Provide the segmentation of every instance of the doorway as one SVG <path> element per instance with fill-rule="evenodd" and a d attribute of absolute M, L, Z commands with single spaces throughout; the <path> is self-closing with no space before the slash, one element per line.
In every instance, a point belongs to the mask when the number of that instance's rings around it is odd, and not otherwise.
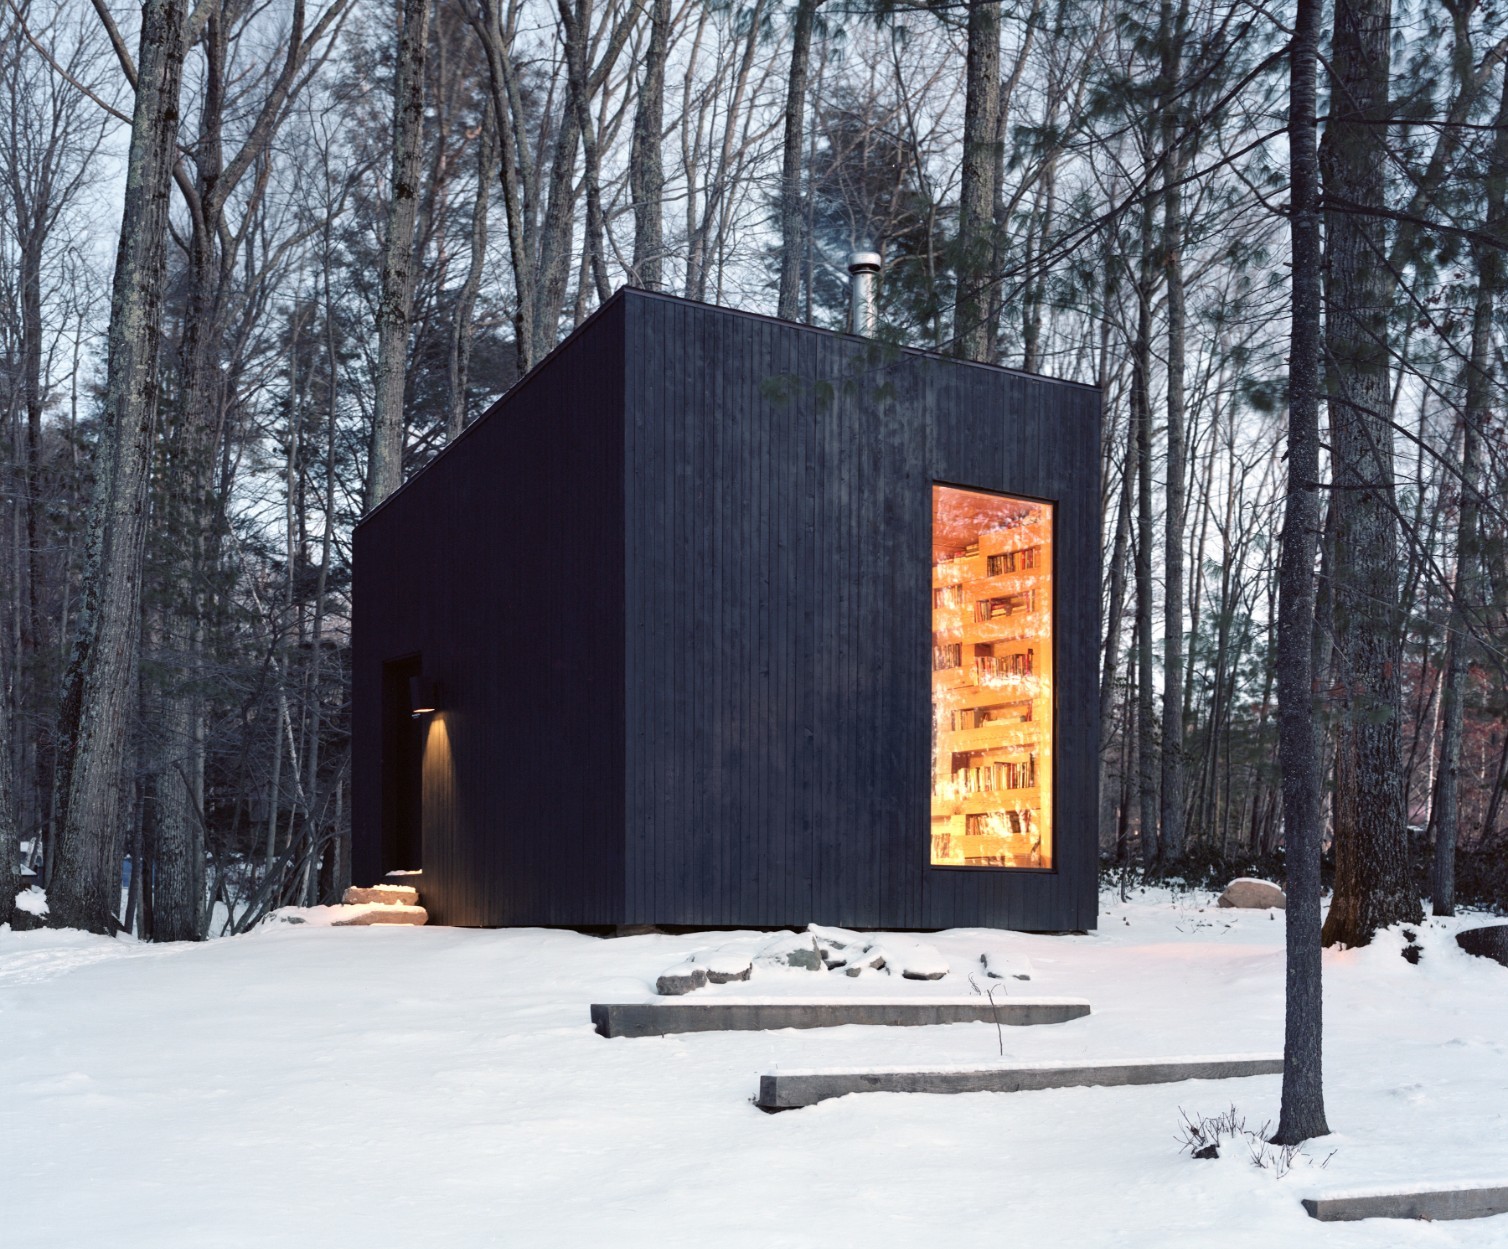
<path fill-rule="evenodd" d="M 422 869 L 423 788 L 422 783 L 425 719 L 412 716 L 410 680 L 421 675 L 421 660 L 418 654 L 384 662 L 382 692 L 382 787 L 381 872 L 414 871 Z"/>

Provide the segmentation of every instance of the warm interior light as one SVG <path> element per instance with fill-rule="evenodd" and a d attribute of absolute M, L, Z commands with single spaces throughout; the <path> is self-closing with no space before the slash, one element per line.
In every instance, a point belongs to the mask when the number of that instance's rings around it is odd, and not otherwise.
<path fill-rule="evenodd" d="M 440 699 L 439 685 L 436 681 L 422 676 L 413 676 L 409 681 L 411 714 L 414 718 L 433 713 L 439 709 Z"/>
<path fill-rule="evenodd" d="M 933 782 L 930 862 L 937 866 L 1048 868 L 1052 866 L 1053 627 L 1052 622 L 1053 505 L 979 491 L 936 485 L 933 490 Z"/>

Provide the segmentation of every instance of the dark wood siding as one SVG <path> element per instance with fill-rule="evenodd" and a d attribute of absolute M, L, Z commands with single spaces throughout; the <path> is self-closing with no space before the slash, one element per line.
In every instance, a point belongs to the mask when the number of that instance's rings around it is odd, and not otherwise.
<path fill-rule="evenodd" d="M 378 706 L 382 662 L 416 652 L 448 691 L 424 756 L 425 893 L 439 923 L 635 923 L 772 926 L 810 921 L 908 929 L 986 924 L 1048 931 L 1095 924 L 1099 565 L 1098 396 L 1096 391 L 641 292 L 624 292 L 356 532 L 356 802 L 357 874 L 375 876 L 381 763 Z M 931 721 L 931 491 L 934 480 L 1055 502 L 1056 868 L 1042 872 L 928 866 Z"/>
<path fill-rule="evenodd" d="M 445 709 L 428 724 L 424 764 L 424 899 L 436 922 L 473 925 L 614 923 L 621 910 L 623 753 L 622 304 L 612 303 L 356 529 L 354 631 L 354 869 L 359 880 L 372 881 L 380 871 L 381 793 L 380 675 L 383 662 L 413 653 L 443 686 Z"/>
<path fill-rule="evenodd" d="M 661 297 L 635 295 L 628 301 L 626 490 L 627 922 L 746 925 L 822 922 L 862 926 L 929 927 L 984 924 L 1057 931 L 1094 925 L 1099 575 L 1098 397 L 1095 391 Z M 1057 866 L 1047 872 L 929 867 L 931 486 L 935 480 L 1045 499 L 1056 503 Z"/>

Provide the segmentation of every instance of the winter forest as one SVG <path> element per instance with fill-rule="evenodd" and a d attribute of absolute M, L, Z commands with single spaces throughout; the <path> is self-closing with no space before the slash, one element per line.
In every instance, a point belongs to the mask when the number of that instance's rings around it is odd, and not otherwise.
<path fill-rule="evenodd" d="M 1500 10 L 1476 0 L 1255 4 L 1242 0 L 874 0 L 294 0 L 269 6 L 222 0 L 8 0 L 0 15 L 0 606 L 0 923 L 8 918 L 18 868 L 47 886 L 54 922 L 172 941 L 244 931 L 275 907 L 332 898 L 349 877 L 348 587 L 351 528 L 623 284 L 841 329 L 850 251 L 880 252 L 879 338 L 1097 385 L 1103 392 L 1100 856 L 1119 878 L 1228 875 L 1246 863 L 1280 875 L 1298 833 L 1324 846 L 1323 877 L 1336 891 L 1324 939 L 1354 944 L 1433 903 L 1504 902 L 1505 608 L 1502 249 L 1508 236 L 1508 27 Z"/>

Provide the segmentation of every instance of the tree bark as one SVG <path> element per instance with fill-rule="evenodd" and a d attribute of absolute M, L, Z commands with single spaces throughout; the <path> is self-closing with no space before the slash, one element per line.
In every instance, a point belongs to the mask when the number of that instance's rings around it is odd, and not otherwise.
<path fill-rule="evenodd" d="M 1001 158 L 997 124 L 1000 101 L 1000 0 L 968 0 L 965 106 L 956 273 L 957 283 L 953 337 L 955 353 L 965 359 L 990 362 L 994 357 L 995 330 L 989 316 L 994 248 L 994 191 L 996 167 Z"/>
<path fill-rule="evenodd" d="M 1322 0 L 1299 0 L 1290 54 L 1289 142 L 1291 189 L 1290 221 L 1292 268 L 1287 486 L 1279 560 L 1279 598 L 1276 671 L 1287 883 L 1285 958 L 1285 1046 L 1280 1122 L 1273 1141 L 1287 1145 L 1328 1134 L 1322 1081 L 1321 887 L 1320 864 L 1322 838 L 1319 764 L 1314 720 L 1312 635 L 1315 611 L 1315 560 L 1320 521 L 1318 504 L 1321 268 L 1318 173 L 1316 155 L 1316 86 Z"/>
<path fill-rule="evenodd" d="M 631 144 L 629 182 L 635 224 L 631 283 L 647 290 L 661 290 L 663 282 L 664 241 L 663 228 L 664 175 L 662 151 L 665 75 L 671 19 L 670 0 L 652 0 L 650 35 L 646 50 L 643 76 L 636 108 Z"/>
<path fill-rule="evenodd" d="M 490 115 L 482 124 L 479 139 L 477 185 L 473 207 L 468 271 L 458 295 L 452 320 L 449 371 L 449 415 L 447 425 L 447 440 L 453 440 L 465 428 L 468 378 L 473 338 L 473 314 L 485 266 L 488 237 L 488 213 L 491 183 L 496 171 L 497 147 L 495 123 Z"/>
<path fill-rule="evenodd" d="M 1153 207 L 1150 200 L 1144 207 L 1141 228 L 1141 251 L 1136 288 L 1138 308 L 1136 337 L 1132 353 L 1131 404 L 1134 424 L 1137 483 L 1137 516 L 1135 558 L 1138 686 L 1137 697 L 1138 779 L 1140 832 L 1143 868 L 1150 872 L 1160 860 L 1162 851 L 1158 827 L 1158 754 L 1155 738 L 1157 724 L 1152 623 L 1154 596 L 1151 553 L 1155 544 L 1152 490 L 1152 425 L 1150 392 L 1152 359 Z"/>
<path fill-rule="evenodd" d="M 378 360 L 365 506 L 371 510 L 402 485 L 404 438 L 404 401 L 412 306 L 415 227 L 418 207 L 418 184 L 424 120 L 424 71 L 431 6 L 429 0 L 400 0 L 402 8 L 398 33 L 394 101 L 394 127 L 391 192 L 382 252 L 381 288 L 378 311 Z"/>
<path fill-rule="evenodd" d="M 1182 76 L 1182 43 L 1187 17 L 1186 0 L 1175 9 L 1170 0 L 1162 0 L 1161 21 L 1163 99 L 1160 108 L 1164 167 L 1163 214 L 1163 265 L 1167 290 L 1167 454 L 1164 561 L 1164 622 L 1160 813 L 1163 856 L 1174 863 L 1183 857 L 1185 845 L 1185 792 L 1186 764 L 1183 745 L 1183 619 L 1186 494 L 1185 479 L 1186 436 L 1185 405 L 1185 298 L 1183 273 L 1182 144 L 1176 95 Z"/>
<path fill-rule="evenodd" d="M 1450 602 L 1441 705 L 1441 743 L 1432 807 L 1435 838 L 1431 905 L 1435 916 L 1454 915 L 1456 846 L 1458 840 L 1461 751 L 1469 648 L 1475 623 L 1474 612 L 1485 598 L 1481 575 L 1480 514 L 1481 445 L 1491 408 L 1494 381 L 1492 371 L 1493 325 L 1502 277 L 1502 249 L 1505 233 L 1504 209 L 1508 178 L 1508 79 L 1505 75 L 1489 166 L 1486 171 L 1485 240 L 1472 245 L 1478 277 L 1466 379 L 1463 442 L 1456 541 L 1456 575 Z"/>
<path fill-rule="evenodd" d="M 15 904 L 19 887 L 19 840 L 14 800 L 14 774 L 12 768 L 11 722 L 8 714 L 0 714 L 0 926 L 11 923 L 15 912 Z M 9 694 L 8 688 L 0 688 L 0 693 Z M 10 700 L 4 699 L 0 705 L 5 705 Z"/>
<path fill-rule="evenodd" d="M 1336 867 L 1334 892 L 1323 935 L 1326 944 L 1366 945 L 1380 926 L 1423 918 L 1410 873 L 1401 770 L 1401 645 L 1398 570 L 1399 527 L 1395 510 L 1388 323 L 1394 280 L 1380 259 L 1388 254 L 1384 209 L 1392 25 L 1390 0 L 1349 0 L 1334 7 L 1331 111 L 1321 155 L 1326 214 L 1327 291 L 1325 329 L 1336 542 L 1333 555 L 1333 604 L 1339 673 L 1334 835 Z"/>
<path fill-rule="evenodd" d="M 52 924 L 112 932 L 120 877 L 116 842 L 122 808 L 123 764 L 136 689 L 141 580 L 146 528 L 146 494 L 158 394 L 157 366 L 170 190 L 179 118 L 179 98 L 187 35 L 183 0 L 144 0 L 136 88 L 107 346 L 107 377 L 74 640 L 61 706 L 56 776 L 57 808 L 56 858 L 49 895 Z"/>
<path fill-rule="evenodd" d="M 802 159 L 805 134 L 805 110 L 812 34 L 819 0 L 797 0 L 786 97 L 780 199 L 781 257 L 779 276 L 777 317 L 793 321 L 800 319 L 802 260 L 805 254 L 805 217 L 802 204 Z"/>

